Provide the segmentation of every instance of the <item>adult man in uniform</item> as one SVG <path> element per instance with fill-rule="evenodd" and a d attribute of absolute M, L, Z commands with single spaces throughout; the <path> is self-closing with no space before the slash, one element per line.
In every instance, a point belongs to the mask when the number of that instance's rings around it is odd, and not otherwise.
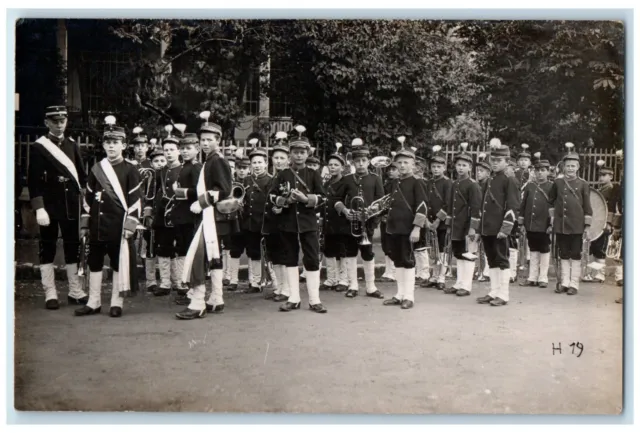
<path fill-rule="evenodd" d="M 87 295 L 82 289 L 78 277 L 80 204 L 82 191 L 86 186 L 87 177 L 78 145 L 70 138 L 64 136 L 67 123 L 67 109 L 63 106 L 51 106 L 46 109 L 44 122 L 48 129 L 48 134 L 39 138 L 31 147 L 27 184 L 32 207 L 35 211 L 37 223 L 40 227 L 39 259 L 42 285 L 45 293 L 45 308 L 54 310 L 59 308 L 58 296 L 55 284 L 54 263 L 59 230 L 62 234 L 64 255 L 69 285 L 68 304 L 83 305 L 88 301 Z"/>
<path fill-rule="evenodd" d="M 494 175 L 486 183 L 482 192 L 481 218 L 480 229 L 487 260 L 489 265 L 490 285 L 491 289 L 488 295 L 478 298 L 477 302 L 481 304 L 489 304 L 493 306 L 502 306 L 507 304 L 509 300 L 510 266 L 509 259 L 509 237 L 517 220 L 517 214 L 520 202 L 520 194 L 515 177 L 508 176 L 506 172 L 510 157 L 510 151 L 508 147 L 503 145 L 498 138 L 494 138 L 490 141 L 491 153 L 491 164 Z"/>

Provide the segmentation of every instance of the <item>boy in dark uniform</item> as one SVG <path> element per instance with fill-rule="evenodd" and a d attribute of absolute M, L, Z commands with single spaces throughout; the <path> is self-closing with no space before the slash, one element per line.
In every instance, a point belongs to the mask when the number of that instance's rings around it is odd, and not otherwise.
<path fill-rule="evenodd" d="M 562 177 L 554 181 L 549 193 L 549 198 L 551 223 L 559 249 L 559 254 L 561 262 L 561 284 L 554 292 L 561 294 L 575 295 L 578 293 L 581 273 L 581 260 L 583 237 L 588 239 L 588 232 L 592 217 L 592 210 L 590 200 L 590 189 L 589 184 L 578 176 L 578 171 L 580 167 L 578 154 L 571 151 L 572 143 L 565 144 L 570 151 L 563 157 L 564 168 Z"/>
<path fill-rule="evenodd" d="M 375 266 L 372 239 L 380 218 L 375 217 L 368 220 L 363 228 L 370 243 L 366 245 L 360 245 L 361 238 L 350 237 L 346 245 L 347 249 L 347 266 L 349 282 L 349 290 L 347 290 L 346 297 L 352 298 L 358 295 L 357 268 L 357 254 L 359 250 L 363 262 L 363 266 L 367 296 L 383 299 L 383 295 L 378 290 L 375 285 Z M 345 180 L 349 185 L 349 198 L 345 204 L 346 208 L 351 208 L 351 201 L 353 197 L 358 196 L 363 198 L 365 208 L 369 207 L 373 202 L 383 197 L 384 193 L 382 181 L 377 174 L 371 173 L 368 169 L 370 162 L 370 152 L 361 139 L 357 138 L 352 141 L 352 155 L 355 173 L 345 176 Z M 357 215 L 350 215 L 354 219 Z"/>
<path fill-rule="evenodd" d="M 396 282 L 396 272 L 389 248 L 388 236 L 386 229 L 388 216 L 386 213 L 381 216 L 380 232 L 382 249 L 385 255 L 385 271 L 381 277 L 381 281 L 386 282 Z M 397 165 L 393 162 L 391 162 L 386 171 L 387 174 L 385 182 L 383 186 L 385 195 L 390 194 L 395 180 L 399 178 L 399 173 Z M 391 152 L 392 159 L 395 156 L 396 152 Z"/>
<path fill-rule="evenodd" d="M 337 151 L 329 157 L 327 164 L 330 178 L 325 181 L 323 186 L 326 199 L 324 203 L 323 222 L 323 230 L 325 241 L 323 253 L 326 261 L 327 278 L 321 287 L 325 290 L 336 290 L 340 279 L 339 262 L 343 260 L 350 266 L 350 261 L 354 261 L 357 254 L 357 244 L 347 252 L 347 243 L 351 243 L 351 226 L 348 218 L 349 212 L 350 197 L 355 196 L 357 192 L 355 184 L 347 181 L 343 173 L 346 158 Z M 355 285 L 357 286 L 357 267 Z M 349 251 L 351 255 L 346 258 Z"/>
<path fill-rule="evenodd" d="M 466 146 L 463 146 L 463 150 L 455 156 L 454 161 L 457 175 L 457 179 L 453 182 L 449 202 L 449 209 L 445 224 L 451 232 L 451 246 L 453 254 L 457 261 L 457 281 L 452 287 L 444 289 L 444 294 L 455 294 L 459 296 L 469 296 L 472 290 L 473 272 L 475 265 L 475 256 L 473 259 L 465 256 L 468 251 L 467 242 L 477 242 L 476 230 L 479 229 L 481 193 L 478 183 L 470 177 L 473 160 L 472 155 L 466 152 Z"/>
<path fill-rule="evenodd" d="M 167 165 L 156 172 L 156 187 L 154 200 L 146 203 L 144 211 L 144 219 L 152 218 L 152 227 L 154 231 L 155 241 L 154 249 L 156 253 L 160 275 L 160 285 L 154 293 L 155 296 L 164 296 L 170 294 L 172 287 L 178 289 L 178 274 L 175 261 L 175 243 L 176 235 L 173 218 L 173 210 L 176 203 L 174 195 L 173 186 L 178 179 L 182 166 L 179 160 L 179 139 L 171 134 L 172 128 L 170 124 L 166 129 L 168 133 L 162 144 L 167 161 Z"/>
<path fill-rule="evenodd" d="M 181 279 L 184 268 L 185 259 L 200 220 L 200 214 L 192 212 L 198 210 L 197 186 L 202 164 L 197 161 L 197 156 L 200 152 L 199 139 L 196 133 L 186 133 L 180 140 L 180 154 L 183 160 L 182 168 L 172 188 L 175 194 L 175 206 L 172 212 L 172 219 L 174 226 L 175 236 L 176 272 L 179 279 Z M 178 296 L 175 302 L 180 305 L 188 305 L 187 290 L 180 285 L 178 289 Z"/>
<path fill-rule="evenodd" d="M 427 198 L 429 229 L 438 243 L 440 264 L 430 263 L 432 271 L 430 278 L 421 284 L 422 287 L 435 287 L 442 291 L 445 287 L 445 278 L 446 270 L 444 264 L 444 255 L 446 232 L 447 229 L 444 223 L 449 215 L 448 212 L 450 206 L 450 202 L 452 187 L 452 180 L 445 176 L 446 162 L 445 156 L 440 152 L 441 146 L 434 146 L 432 156 L 430 160 L 430 168 L 432 176 L 427 182 L 426 190 L 427 192 Z"/>
<path fill-rule="evenodd" d="M 530 179 L 531 154 L 528 152 L 529 145 L 524 143 L 521 146 L 522 150 L 517 156 L 517 167 L 514 173 L 521 190 L 525 185 Z"/>
<path fill-rule="evenodd" d="M 190 284 L 191 288 L 187 294 L 190 300 L 189 305 L 182 311 L 176 314 L 176 318 L 187 320 L 205 317 L 208 312 L 220 313 L 224 311 L 223 289 L 222 250 L 220 240 L 223 236 L 230 234 L 232 228 L 229 221 L 225 217 L 215 210 L 217 203 L 229 197 L 231 192 L 232 176 L 229 164 L 221 155 L 219 145 L 222 133 L 220 126 L 208 121 L 211 112 L 205 111 L 199 115 L 205 121 L 200 130 L 200 146 L 205 156 L 205 161 L 200 172 L 196 189 L 198 200 L 191 205 L 190 210 L 195 214 L 202 214 L 202 219 L 187 252 L 181 282 L 185 284 Z M 211 275 L 212 289 L 209 299 L 205 301 L 205 280 L 207 272 Z"/>
<path fill-rule="evenodd" d="M 593 255 L 595 263 L 598 264 L 597 269 L 593 269 L 588 265 L 583 281 L 588 282 L 594 281 L 601 282 L 605 281 L 604 271 L 606 258 L 606 253 L 610 236 L 613 230 L 612 224 L 614 215 L 616 212 L 616 206 L 620 190 L 619 186 L 612 183 L 614 173 L 612 168 L 604 166 L 605 160 L 598 160 L 597 164 L 599 168 L 599 176 L 600 186 L 599 191 L 603 196 L 607 203 L 607 223 L 602 235 L 595 240 L 590 245 L 590 255 Z"/>
<path fill-rule="evenodd" d="M 476 163 L 476 179 L 481 191 L 482 192 L 491 175 L 491 164 L 486 160 L 487 156 L 484 152 L 479 154 Z M 478 262 L 477 280 L 480 282 L 486 282 L 489 278 L 489 269 L 488 262 L 486 258 L 486 252 L 483 245 L 483 250 L 480 255 Z"/>
<path fill-rule="evenodd" d="M 230 236 L 228 240 L 229 244 L 228 249 L 228 269 L 229 286 L 226 290 L 235 291 L 238 287 L 238 278 L 240 263 L 240 258 L 247 247 L 246 242 L 246 238 L 242 230 L 238 230 Z M 236 161 L 235 182 L 244 186 L 245 180 L 249 177 L 250 169 L 250 162 L 249 158 L 243 156 Z M 238 212 L 233 215 L 237 220 L 240 229 L 243 225 L 243 220 L 245 216 L 242 212 Z M 249 273 L 249 281 L 251 281 L 251 273 Z"/>
<path fill-rule="evenodd" d="M 299 254 L 301 247 L 303 254 L 303 264 L 307 272 L 306 283 L 309 296 L 309 309 L 318 313 L 326 313 L 327 309 L 321 304 L 319 294 L 319 255 L 318 222 L 315 208 L 323 198 L 324 193 L 319 172 L 306 168 L 306 161 L 310 146 L 308 139 L 301 136 L 290 141 L 291 166 L 278 174 L 270 192 L 270 197 L 275 197 L 274 205 L 282 210 L 277 217 L 277 226 L 281 233 L 281 247 L 286 257 L 285 263 L 287 277 L 291 294 L 287 302 L 280 305 L 280 311 L 286 312 L 300 308 L 300 302 L 298 264 Z M 297 130 L 301 135 L 305 127 L 298 126 Z"/>
<path fill-rule="evenodd" d="M 142 196 L 140 175 L 137 167 L 123 159 L 125 134 L 123 128 L 115 126 L 115 117 L 109 116 L 104 120 L 107 124 L 103 137 L 103 147 L 108 156 L 92 167 L 87 184 L 87 192 L 83 205 L 81 228 L 82 235 L 88 235 L 90 240 L 90 251 L 88 260 L 90 271 L 89 281 L 90 287 L 89 299 L 86 305 L 74 312 L 76 316 L 92 315 L 101 312 L 101 292 L 104 256 L 109 255 L 110 265 L 113 270 L 113 282 L 110 312 L 110 317 L 118 317 L 122 315 L 123 297 L 137 290 L 136 276 L 137 272 L 135 251 L 132 238 L 139 223 Z"/>
<path fill-rule="evenodd" d="M 151 163 L 148 157 L 149 150 L 147 136 L 143 134 L 143 129 L 140 127 L 136 127 L 132 130 L 135 135 L 132 141 L 134 154 L 136 165 L 138 165 L 138 169 L 151 168 Z"/>
<path fill-rule="evenodd" d="M 263 223 L 264 214 L 268 196 L 268 189 L 272 178 L 267 171 L 267 163 L 268 155 L 266 150 L 262 148 L 254 148 L 249 155 L 252 173 L 244 179 L 245 195 L 242 225 L 242 233 L 244 237 L 244 243 L 249 261 L 249 276 L 250 276 L 248 293 L 259 293 L 261 290 L 260 284 L 261 276 L 261 247 Z"/>
<path fill-rule="evenodd" d="M 624 173 L 623 150 L 617 150 L 616 155 L 622 167 L 622 170 L 620 182 L 620 189 L 616 201 L 616 208 L 612 223 L 614 230 L 612 237 L 612 241 L 618 241 L 622 242 L 623 218 L 623 204 L 624 196 L 623 192 L 624 184 Z M 623 252 L 621 249 L 619 259 L 616 260 L 615 277 L 617 286 L 623 286 Z M 614 301 L 617 303 L 623 304 L 623 299 L 622 297 Z"/>
<path fill-rule="evenodd" d="M 275 275 L 274 284 L 275 290 L 265 296 L 265 299 L 271 299 L 275 302 L 286 302 L 290 295 L 289 285 L 286 268 L 286 253 L 282 247 L 281 234 L 278 228 L 278 215 L 282 212 L 282 208 L 275 207 L 275 195 L 270 194 L 266 204 L 263 219 L 263 227 L 262 232 L 266 239 L 266 248 L 269 253 Z M 274 176 L 270 179 L 268 191 L 271 191 L 277 179 L 277 175 L 289 166 L 289 148 L 286 143 L 287 139 L 287 133 L 283 131 L 278 131 L 275 136 L 276 143 L 272 150 L 272 154 L 271 159 L 274 170 Z"/>
<path fill-rule="evenodd" d="M 386 231 L 390 235 L 388 238 L 390 254 L 396 268 L 397 292 L 393 298 L 383 301 L 383 305 L 400 305 L 402 309 L 411 309 L 414 304 L 415 278 L 415 259 L 412 246 L 420 240 L 420 231 L 427 223 L 426 193 L 423 187 L 419 184 L 419 180 L 413 176 L 413 167 L 415 163 L 415 154 L 403 146 L 395 155 L 394 160 L 398 166 L 400 177 L 393 183 L 390 208 L 388 214 Z M 405 137 L 399 137 L 399 141 L 403 145 Z"/>
<path fill-rule="evenodd" d="M 550 257 L 550 237 L 549 198 L 549 194 L 552 184 L 548 179 L 550 165 L 548 160 L 538 160 L 535 166 L 535 180 L 528 182 L 524 188 L 519 212 L 518 223 L 520 230 L 526 230 L 526 235 L 530 251 L 529 275 L 527 281 L 519 284 L 522 286 L 538 286 L 544 288 L 548 286 L 548 273 Z"/>
<path fill-rule="evenodd" d="M 421 228 L 420 240 L 414 246 L 414 253 L 416 260 L 416 284 L 421 284 L 428 281 L 430 274 L 430 267 L 429 258 L 426 241 L 427 241 L 427 228 Z M 426 167 L 426 163 L 424 159 L 416 156 L 416 162 L 413 171 L 415 177 L 419 180 L 419 183 L 425 190 L 426 195 L 427 183 L 424 174 Z M 414 147 L 412 149 L 414 152 L 418 149 Z"/>
<path fill-rule="evenodd" d="M 47 135 L 40 137 L 31 147 L 27 184 L 32 208 L 35 212 L 40 232 L 39 258 L 42 285 L 45 293 L 45 308 L 54 310 L 59 308 L 53 263 L 55 257 L 59 229 L 62 235 L 66 271 L 69 283 L 68 304 L 84 305 L 89 298 L 82 289 L 77 275 L 80 243 L 79 238 L 79 230 L 80 206 L 82 191 L 86 186 L 87 178 L 79 148 L 73 139 L 64 136 L 67 123 L 67 109 L 63 106 L 51 106 L 46 109 L 44 122 L 48 129 Z"/>
<path fill-rule="evenodd" d="M 490 141 L 491 155 L 491 166 L 494 174 L 486 183 L 482 192 L 481 223 L 480 227 L 484 249 L 489 266 L 490 282 L 490 291 L 488 295 L 478 298 L 477 303 L 501 306 L 508 304 L 509 299 L 510 267 L 509 258 L 509 237 L 517 220 L 517 214 L 520 203 L 520 193 L 515 177 L 508 176 L 505 172 L 509 164 L 510 152 L 508 147 L 501 144 L 499 139 L 495 138 Z"/>

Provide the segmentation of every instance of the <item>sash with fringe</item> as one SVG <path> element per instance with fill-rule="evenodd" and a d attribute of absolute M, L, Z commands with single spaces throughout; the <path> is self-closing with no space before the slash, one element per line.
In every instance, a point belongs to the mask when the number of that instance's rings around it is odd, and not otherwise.
<path fill-rule="evenodd" d="M 120 204 L 124 211 L 124 215 L 122 223 L 122 231 L 120 241 L 119 264 L 119 270 L 116 282 L 114 281 L 114 290 L 117 288 L 121 297 L 125 297 L 135 291 L 135 283 L 132 288 L 131 282 L 135 281 L 135 275 L 131 275 L 136 271 L 136 265 L 131 263 L 135 256 L 134 252 L 130 250 L 132 246 L 128 240 L 124 237 L 124 225 L 127 218 L 130 214 L 136 210 L 136 206 L 129 208 L 119 181 L 116 174 L 107 158 L 105 158 L 98 164 L 94 165 L 92 170 L 98 181 L 101 185 L 104 192 L 112 198 L 116 204 Z"/>
<path fill-rule="evenodd" d="M 76 167 L 70 159 L 59 147 L 46 137 L 42 136 L 35 142 L 42 146 L 46 151 L 43 156 L 47 157 L 48 155 L 50 161 L 59 168 L 63 168 L 75 182 L 79 191 L 81 188 Z"/>
<path fill-rule="evenodd" d="M 208 263 L 213 260 L 219 260 L 220 256 L 213 203 L 208 195 L 204 179 L 205 167 L 203 164 L 199 177 L 197 187 L 198 202 L 202 208 L 202 219 L 197 229 L 193 239 L 189 247 L 185 260 L 181 282 L 186 285 L 193 286 L 204 284 L 208 269 Z"/>

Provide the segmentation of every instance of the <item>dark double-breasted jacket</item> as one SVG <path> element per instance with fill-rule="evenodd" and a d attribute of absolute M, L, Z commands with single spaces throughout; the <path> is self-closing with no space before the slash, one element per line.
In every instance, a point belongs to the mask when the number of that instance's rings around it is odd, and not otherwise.
<path fill-rule="evenodd" d="M 480 220 L 480 211 L 481 193 L 480 188 L 477 182 L 467 176 L 463 178 L 459 178 L 452 182 L 448 215 L 446 218 L 446 226 L 451 229 L 451 239 L 456 241 L 463 240 L 471 228 L 478 231 Z"/>
<path fill-rule="evenodd" d="M 213 152 L 207 156 L 206 160 L 203 167 L 205 188 L 208 195 L 208 201 L 215 205 L 216 202 L 226 199 L 230 196 L 232 187 L 233 179 L 231 169 L 228 162 L 217 152 Z M 234 233 L 239 230 L 238 219 L 221 213 L 222 212 L 214 211 L 216 223 L 217 235 L 222 236 Z M 203 203 L 203 200 L 199 196 L 199 202 Z"/>
<path fill-rule="evenodd" d="M 85 171 L 79 147 L 73 139 L 66 137 L 60 138 L 49 135 L 42 137 L 31 145 L 31 149 L 27 182 L 32 208 L 36 210 L 44 208 L 52 220 L 78 220 L 80 213 L 81 188 L 85 188 L 87 181 L 87 175 Z M 65 162 L 74 166 L 78 177 L 78 184 L 69 169 L 40 143 L 41 140 L 48 140 L 62 152 L 68 158 Z"/>
<path fill-rule="evenodd" d="M 325 234 L 342 234 L 346 235 L 351 234 L 351 223 L 343 213 L 346 208 L 351 208 L 351 199 L 359 194 L 354 182 L 348 179 L 348 176 L 338 175 L 327 180 L 323 186 L 325 193 L 323 220 L 324 227 L 323 228 Z"/>
<path fill-rule="evenodd" d="M 431 178 L 426 181 L 426 186 L 428 213 L 427 215 L 429 222 L 435 222 L 437 218 L 442 222 L 438 227 L 439 230 L 446 230 L 445 222 L 449 211 L 452 186 L 453 183 L 451 179 L 445 176 L 442 176 L 438 178 Z"/>
<path fill-rule="evenodd" d="M 178 181 L 179 176 L 182 169 L 182 163 L 174 167 L 165 166 L 155 172 L 155 188 L 153 200 L 148 200 L 145 205 L 144 214 L 146 216 L 153 215 L 153 228 L 172 227 L 175 223 L 173 216 L 173 210 L 176 204 L 175 195 L 173 188 L 174 183 Z"/>
<path fill-rule="evenodd" d="M 500 231 L 506 235 L 510 235 L 517 220 L 520 204 L 520 191 L 515 178 L 506 176 L 503 170 L 494 174 L 486 182 L 482 191 L 481 220 L 480 225 L 480 233 L 484 236 L 496 236 Z"/>
<path fill-rule="evenodd" d="M 549 192 L 550 216 L 553 220 L 553 229 L 555 233 L 564 234 L 582 234 L 586 226 L 591 225 L 592 215 L 592 209 L 590 199 L 590 186 L 584 179 L 577 177 L 569 179 L 565 176 L 554 180 Z"/>
<path fill-rule="evenodd" d="M 426 216 L 428 211 L 426 203 L 427 198 L 425 189 L 420 183 L 421 181 L 412 175 L 399 179 L 394 180 L 391 188 L 390 209 L 388 213 L 386 229 L 387 233 L 393 235 L 409 235 L 415 226 L 424 228 L 427 220 Z"/>
<path fill-rule="evenodd" d="M 518 225 L 524 225 L 527 232 L 545 232 L 550 225 L 549 208 L 549 193 L 553 182 L 547 181 L 540 183 L 531 181 L 524 188 L 519 212 Z"/>
<path fill-rule="evenodd" d="M 177 225 L 186 224 L 195 224 L 201 220 L 201 214 L 195 214 L 190 210 L 191 206 L 197 199 L 197 185 L 202 167 L 202 163 L 190 161 L 185 161 L 179 174 L 177 180 L 178 188 L 174 190 L 175 196 L 175 205 L 171 214 L 173 224 Z"/>
<path fill-rule="evenodd" d="M 324 199 L 324 190 L 319 172 L 305 167 L 298 168 L 294 167 L 289 167 L 278 173 L 269 193 L 269 199 L 277 206 L 282 209 L 281 213 L 276 215 L 277 229 L 283 232 L 303 233 L 318 230 L 318 218 L 316 214 L 316 206 L 321 206 Z M 292 189 L 297 189 L 307 196 L 309 203 L 289 202 L 285 197 Z"/>
<path fill-rule="evenodd" d="M 89 173 L 81 220 L 81 227 L 89 229 L 90 240 L 94 242 L 119 242 L 123 234 L 123 228 L 135 233 L 140 217 L 142 196 L 140 175 L 136 166 L 124 160 L 111 164 L 126 202 L 126 209 L 115 192 L 116 190 L 110 181 L 105 182 L 105 176 L 100 173 L 104 173 L 99 166 L 101 162 L 96 163 Z"/>
<path fill-rule="evenodd" d="M 245 189 L 245 194 L 241 225 L 242 230 L 254 233 L 261 233 L 263 229 L 263 222 L 268 196 L 268 191 L 272 177 L 266 172 L 259 176 L 250 175 L 245 178 L 243 185 Z"/>

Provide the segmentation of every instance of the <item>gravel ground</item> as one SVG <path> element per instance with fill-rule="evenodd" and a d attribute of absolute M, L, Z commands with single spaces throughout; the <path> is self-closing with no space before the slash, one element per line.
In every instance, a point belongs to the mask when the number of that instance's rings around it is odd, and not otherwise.
<path fill-rule="evenodd" d="M 73 317 L 73 308 L 66 305 L 66 283 L 58 282 L 63 305 L 59 311 L 46 311 L 38 281 L 17 281 L 15 301 L 15 406 L 17 410 L 44 411 L 181 411 L 228 412 L 514 414 L 618 414 L 622 407 L 622 306 L 614 303 L 622 289 L 611 284 L 583 284 L 579 296 L 556 295 L 552 289 L 511 287 L 511 303 L 501 308 L 475 304 L 475 298 L 488 292 L 488 283 L 475 283 L 473 296 L 460 298 L 432 289 L 416 289 L 416 306 L 411 310 L 381 306 L 381 301 L 361 296 L 351 300 L 336 292 L 320 292 L 329 313 L 321 315 L 307 311 L 305 287 L 302 283 L 303 309 L 288 313 L 277 312 L 277 304 L 261 299 L 261 295 L 225 294 L 226 313 L 191 321 L 177 321 L 173 314 L 181 309 L 166 298 L 154 298 L 142 293 L 125 301 L 124 315 L 117 319 L 108 317 L 109 289 L 105 284 L 101 316 Z M 388 298 L 396 292 L 394 284 L 377 283 Z M 569 346 L 574 342 L 585 347 L 578 358 L 578 350 Z M 562 353 L 553 353 L 553 345 L 561 344 Z"/>

